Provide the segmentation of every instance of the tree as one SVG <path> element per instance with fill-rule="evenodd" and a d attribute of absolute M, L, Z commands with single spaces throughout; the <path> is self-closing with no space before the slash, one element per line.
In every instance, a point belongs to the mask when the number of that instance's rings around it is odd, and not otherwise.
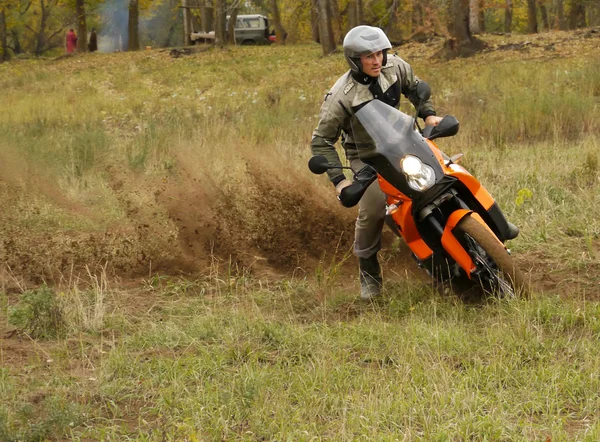
<path fill-rule="evenodd" d="M 472 33 L 479 33 L 484 32 L 484 5 L 482 0 L 470 0 L 469 5 L 470 10 L 469 21 L 469 26 Z"/>
<path fill-rule="evenodd" d="M 209 32 L 214 30 L 214 20 L 215 12 L 211 2 L 206 1 L 201 8 L 201 24 L 203 32 Z"/>
<path fill-rule="evenodd" d="M 571 0 L 571 7 L 569 13 L 569 28 L 574 29 L 581 28 L 586 26 L 585 7 L 582 0 Z"/>
<path fill-rule="evenodd" d="M 86 20 L 85 7 L 84 0 L 75 0 L 75 15 L 77 27 L 77 50 L 81 52 L 87 52 L 88 48 L 87 41 L 87 27 Z"/>
<path fill-rule="evenodd" d="M 319 18 L 319 11 L 318 0 L 311 0 L 310 21 L 311 19 L 311 31 L 312 41 L 317 42 L 315 43 L 320 43 Z"/>
<path fill-rule="evenodd" d="M 286 36 L 287 38 L 287 33 L 283 27 L 281 21 L 280 13 L 278 7 L 277 0 L 270 0 L 270 4 L 272 17 L 272 22 L 274 26 L 276 38 L 276 42 L 279 44 L 285 44 Z"/>
<path fill-rule="evenodd" d="M 537 9 L 536 0 L 527 0 L 527 6 L 528 12 L 527 16 L 528 18 L 528 33 L 538 33 L 537 18 Z"/>
<path fill-rule="evenodd" d="M 505 16 L 504 25 L 504 29 L 505 33 L 511 33 L 512 31 L 513 4 L 512 0 L 506 0 Z"/>
<path fill-rule="evenodd" d="M 189 8 L 188 0 L 182 0 L 183 24 L 184 39 L 183 40 L 184 45 L 191 45 L 191 12 Z"/>
<path fill-rule="evenodd" d="M 319 24 L 319 32 L 323 55 L 329 55 L 336 51 L 337 49 L 333 33 L 331 18 L 330 14 L 328 12 L 328 0 L 318 0 Z"/>
<path fill-rule="evenodd" d="M 364 7 L 363 0 L 355 0 L 356 7 L 356 11 L 357 25 L 361 25 L 365 23 L 364 16 Z"/>
<path fill-rule="evenodd" d="M 239 9 L 237 6 L 237 1 L 236 4 L 231 6 L 233 9 L 230 15 L 227 29 L 228 43 L 229 44 L 236 45 L 235 26 Z"/>
<path fill-rule="evenodd" d="M 7 38 L 7 32 L 6 19 L 5 6 L 3 1 L 0 5 L 0 62 L 8 61 L 10 58 L 10 54 L 8 49 Z"/>
<path fill-rule="evenodd" d="M 470 42 L 472 37 L 469 26 L 469 0 L 451 0 L 450 5 L 448 29 L 451 36 L 458 41 L 459 44 Z"/>
<path fill-rule="evenodd" d="M 540 9 L 541 17 L 542 21 L 541 21 L 543 29 L 547 31 L 550 30 L 550 26 L 547 8 L 545 4 L 541 3 L 540 3 L 539 7 Z"/>
<path fill-rule="evenodd" d="M 472 36 L 469 25 L 469 0 L 451 0 L 449 5 L 448 14 L 448 29 L 450 36 L 445 43 L 445 51 L 444 55 L 449 57 L 464 56 L 468 56 L 472 55 L 477 51 L 483 48 L 485 45 L 482 41 Z"/>
<path fill-rule="evenodd" d="M 128 40 L 127 51 L 134 51 L 140 49 L 139 38 L 139 4 L 138 0 L 129 0 L 128 17 Z"/>
<path fill-rule="evenodd" d="M 348 28 L 351 29 L 355 27 L 364 23 L 364 19 L 363 0 L 349 0 L 347 7 L 348 23 Z"/>
<path fill-rule="evenodd" d="M 566 25 L 564 13 L 564 5 L 563 0 L 555 0 L 554 5 L 554 7 L 556 11 L 556 22 L 555 27 L 561 30 L 565 30 L 566 29 Z"/>
<path fill-rule="evenodd" d="M 424 12 L 423 7 L 419 2 L 415 2 L 412 9 L 411 20 L 412 30 L 412 34 L 423 31 L 424 25 L 424 17 L 425 13 Z"/>
<path fill-rule="evenodd" d="M 39 11 L 36 9 L 33 14 L 33 18 L 39 15 L 39 20 L 37 30 L 27 23 L 24 24 L 25 28 L 27 29 L 32 33 L 34 42 L 34 47 L 33 51 L 35 55 L 39 56 L 48 50 L 58 46 L 65 41 L 56 39 L 59 34 L 62 34 L 65 28 L 64 24 L 56 25 L 56 29 L 54 32 L 48 29 L 51 25 L 52 14 L 58 3 L 58 0 L 39 0 Z M 30 3 L 26 9 L 29 9 Z M 51 31 L 52 33 L 48 35 Z"/>
<path fill-rule="evenodd" d="M 226 20 L 226 5 L 225 0 L 215 0 L 215 46 L 222 47 L 227 44 L 226 39 L 226 32 L 225 28 Z"/>
<path fill-rule="evenodd" d="M 389 17 L 388 21 L 383 30 L 390 39 L 401 40 L 402 36 L 400 31 L 397 26 L 398 12 L 400 0 L 390 0 L 388 4 L 387 13 Z"/>

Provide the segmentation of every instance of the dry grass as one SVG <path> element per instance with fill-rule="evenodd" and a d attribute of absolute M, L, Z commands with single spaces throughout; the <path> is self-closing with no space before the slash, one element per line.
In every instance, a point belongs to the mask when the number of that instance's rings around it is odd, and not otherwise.
<path fill-rule="evenodd" d="M 0 198 L 4 211 L 0 224 L 0 337 L 0 440 L 358 440 L 598 440 L 598 391 L 599 200 L 598 137 L 600 75 L 597 39 L 542 35 L 527 45 L 519 38 L 489 37 L 498 50 L 446 64 L 426 58 L 436 48 L 413 45 L 398 49 L 432 86 L 437 109 L 455 114 L 463 124 L 459 136 L 439 142 L 447 153 L 465 152 L 465 165 L 482 180 L 523 234 L 509 246 L 539 287 L 533 300 L 468 305 L 432 291 L 397 245 L 385 248 L 386 294 L 378 305 L 355 302 L 355 277 L 343 267 L 350 248 L 353 214 L 332 204 L 330 185 L 307 172 L 308 145 L 322 96 L 345 67 L 341 54 L 322 60 L 319 47 L 239 48 L 175 59 L 160 51 L 74 57 L 55 61 L 18 61 L 0 66 L 0 86 L 4 99 L 0 116 Z M 513 50 L 498 49 L 507 43 L 522 44 Z"/>

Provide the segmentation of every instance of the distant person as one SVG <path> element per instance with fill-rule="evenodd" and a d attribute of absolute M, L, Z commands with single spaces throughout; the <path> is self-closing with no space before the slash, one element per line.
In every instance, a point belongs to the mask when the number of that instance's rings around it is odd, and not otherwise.
<path fill-rule="evenodd" d="M 95 28 L 92 28 L 88 45 L 89 52 L 94 52 L 98 50 L 97 41 L 97 36 Z"/>
<path fill-rule="evenodd" d="M 73 53 L 76 49 L 77 42 L 78 38 L 74 31 L 75 30 L 71 28 L 68 32 L 66 36 L 66 50 L 68 54 Z"/>

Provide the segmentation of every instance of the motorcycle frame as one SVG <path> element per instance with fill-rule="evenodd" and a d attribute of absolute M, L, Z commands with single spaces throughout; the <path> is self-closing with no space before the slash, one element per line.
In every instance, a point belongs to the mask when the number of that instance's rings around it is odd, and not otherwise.
<path fill-rule="evenodd" d="M 417 223 L 423 222 L 415 220 L 413 200 L 401 192 L 379 174 L 377 178 L 381 190 L 386 194 L 388 207 L 398 207 L 391 211 L 390 215 L 397 226 L 401 235 L 418 260 L 423 262 L 430 258 L 434 255 L 434 245 L 429 246 L 420 234 Z M 451 213 L 443 226 L 433 226 L 439 232 L 439 243 L 445 251 L 465 272 L 470 279 L 476 267 L 472 259 L 453 232 L 456 226 L 465 216 L 471 216 L 479 222 L 502 244 L 504 244 L 484 220 L 481 215 L 471 208 L 460 208 Z M 432 141 L 427 139 L 428 145 L 441 165 L 445 175 L 452 177 L 461 182 L 466 189 L 478 203 L 484 211 L 489 211 L 495 204 L 494 199 L 478 180 L 463 167 L 458 164 L 445 161 L 438 147 Z"/>

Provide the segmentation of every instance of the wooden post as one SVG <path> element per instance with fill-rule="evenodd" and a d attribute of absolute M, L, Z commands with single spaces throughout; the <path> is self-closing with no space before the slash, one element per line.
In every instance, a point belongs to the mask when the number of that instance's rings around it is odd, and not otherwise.
<path fill-rule="evenodd" d="M 183 24 L 184 40 L 184 45 L 191 45 L 191 21 L 190 10 L 188 6 L 188 0 L 182 0 L 183 14 L 183 19 L 184 23 Z"/>

